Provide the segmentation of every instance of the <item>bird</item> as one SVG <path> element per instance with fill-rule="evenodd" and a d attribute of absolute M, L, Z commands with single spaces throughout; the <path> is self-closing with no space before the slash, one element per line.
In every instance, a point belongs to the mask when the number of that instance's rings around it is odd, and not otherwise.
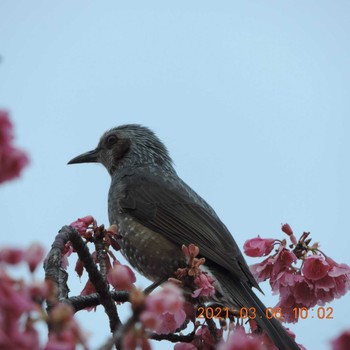
<path fill-rule="evenodd" d="M 154 282 L 171 277 L 178 268 L 186 266 L 186 259 L 181 249 L 182 245 L 194 244 L 199 248 L 200 256 L 205 258 L 205 267 L 216 281 L 218 294 L 224 295 L 225 301 L 239 308 L 254 308 L 256 312 L 256 322 L 267 334 L 279 350 L 300 350 L 299 346 L 285 330 L 279 321 L 273 317 L 266 318 L 266 308 L 252 289 L 261 290 L 231 233 L 210 205 L 178 176 L 166 146 L 150 128 L 137 124 L 125 124 L 106 131 L 101 137 L 96 148 L 71 159 L 67 164 L 90 163 L 100 163 L 106 168 L 111 177 L 111 183 L 108 195 L 108 216 L 111 225 L 116 224 L 118 228 L 119 242 L 122 253 L 132 266 L 147 278 Z"/>

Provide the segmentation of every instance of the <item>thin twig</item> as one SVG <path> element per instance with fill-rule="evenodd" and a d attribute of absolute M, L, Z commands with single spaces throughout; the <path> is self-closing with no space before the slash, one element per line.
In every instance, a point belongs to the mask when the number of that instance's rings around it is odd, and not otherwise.
<path fill-rule="evenodd" d="M 101 299 L 98 293 L 92 293 L 94 294 L 76 296 L 68 298 L 68 302 L 71 304 L 75 311 L 76 312 L 86 308 L 93 307 L 97 306 L 101 304 Z M 129 293 L 125 291 L 111 291 L 110 294 L 112 298 L 115 302 L 125 302 L 129 301 Z"/>
<path fill-rule="evenodd" d="M 171 342 L 181 342 L 190 343 L 194 338 L 195 332 L 192 332 L 186 335 L 178 334 L 169 333 L 171 334 L 163 334 L 151 333 L 149 336 L 150 339 L 156 340 L 158 341 L 167 340 Z"/>

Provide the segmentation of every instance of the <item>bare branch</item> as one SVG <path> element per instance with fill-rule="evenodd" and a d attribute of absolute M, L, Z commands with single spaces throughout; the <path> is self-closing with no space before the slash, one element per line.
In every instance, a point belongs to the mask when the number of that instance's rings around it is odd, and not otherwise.
<path fill-rule="evenodd" d="M 101 299 L 98 293 L 93 293 L 93 294 L 70 297 L 68 301 L 72 306 L 76 312 L 86 308 L 93 307 L 97 306 L 101 304 Z M 125 302 L 129 301 L 129 293 L 125 291 L 111 291 L 110 294 L 112 298 L 115 302 Z"/>

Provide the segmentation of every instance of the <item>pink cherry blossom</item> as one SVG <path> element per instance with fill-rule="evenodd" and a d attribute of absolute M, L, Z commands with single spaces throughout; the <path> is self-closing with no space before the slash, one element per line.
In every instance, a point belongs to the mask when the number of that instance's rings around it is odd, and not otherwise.
<path fill-rule="evenodd" d="M 22 249 L 16 248 L 2 248 L 0 251 L 0 262 L 7 263 L 5 264 L 15 265 L 21 262 L 22 261 L 24 257 L 24 253 Z"/>
<path fill-rule="evenodd" d="M 332 349 L 333 350 L 349 350 L 350 348 L 350 330 L 346 330 L 338 336 L 338 337 L 331 341 Z"/>
<path fill-rule="evenodd" d="M 283 232 L 290 236 L 291 235 L 293 234 L 293 231 L 288 223 L 284 223 L 286 224 L 283 224 L 281 228 Z"/>
<path fill-rule="evenodd" d="M 199 252 L 199 247 L 198 247 L 191 243 L 188 247 L 184 245 L 182 245 L 182 252 L 187 256 L 189 260 L 193 259 L 198 256 Z"/>
<path fill-rule="evenodd" d="M 129 331 L 125 334 L 123 335 L 122 342 L 122 349 L 125 350 L 137 350 L 135 349 L 144 350 L 151 350 L 151 347 L 149 341 L 146 336 L 145 333 L 134 328 Z"/>
<path fill-rule="evenodd" d="M 259 336 L 257 336 L 261 339 L 262 349 L 267 350 L 278 350 L 276 346 L 274 344 L 269 336 L 264 332 Z M 292 339 L 296 340 L 296 336 L 295 333 L 290 330 L 290 329 L 283 326 L 283 327 L 287 333 L 291 336 Z M 299 346 L 300 350 L 308 350 L 301 344 L 296 344 Z"/>
<path fill-rule="evenodd" d="M 281 228 L 283 232 L 287 234 L 289 237 L 292 243 L 292 244 L 296 246 L 298 241 L 297 240 L 293 233 L 293 231 L 290 226 L 290 225 L 286 223 L 287 224 L 283 224 Z"/>
<path fill-rule="evenodd" d="M 229 338 L 227 342 L 219 344 L 218 350 L 263 350 L 267 349 L 262 343 L 260 336 L 254 336 L 246 334 L 243 327 L 237 325 L 231 333 Z"/>
<path fill-rule="evenodd" d="M 199 349 L 204 350 L 210 350 L 216 348 L 216 342 L 207 325 L 202 325 L 196 330 L 194 338 L 191 343 L 177 343 L 174 348 L 174 350 L 195 350 Z M 219 339 L 221 339 L 223 334 L 223 330 L 221 329 L 217 329 L 217 334 Z"/>
<path fill-rule="evenodd" d="M 282 287 L 288 287 L 293 286 L 298 275 L 296 275 L 290 271 L 283 271 L 279 273 L 273 278 L 270 278 L 270 285 L 274 294 L 278 294 L 280 291 Z"/>
<path fill-rule="evenodd" d="M 31 299 L 34 300 L 42 299 L 42 300 L 48 297 L 49 295 L 49 289 L 50 291 L 49 284 L 51 282 L 35 282 L 35 281 L 30 285 L 28 287 L 28 293 Z"/>
<path fill-rule="evenodd" d="M 92 281 L 88 280 L 85 285 L 83 289 L 80 294 L 81 295 L 88 295 L 92 294 L 96 292 L 96 290 L 94 286 L 91 282 Z"/>
<path fill-rule="evenodd" d="M 297 258 L 294 253 L 287 249 L 286 249 L 281 245 L 279 250 L 275 257 L 274 265 L 273 268 L 272 272 L 273 274 L 277 274 L 278 272 L 288 270 L 292 265 L 292 264 L 297 262 Z"/>
<path fill-rule="evenodd" d="M 256 238 L 250 239 L 245 242 L 243 247 L 244 251 L 247 256 L 255 257 L 264 256 L 268 255 L 273 249 L 275 241 L 275 239 L 266 239 L 260 238 L 259 236 Z"/>
<path fill-rule="evenodd" d="M 173 332 L 183 324 L 186 318 L 186 315 L 184 309 L 184 298 L 180 289 L 172 283 L 166 283 L 161 290 L 153 294 L 147 296 L 145 301 L 146 309 L 141 313 L 140 318 L 145 327 L 152 329 L 159 334 L 167 334 Z"/>
<path fill-rule="evenodd" d="M 215 281 L 210 275 L 205 272 L 201 272 L 194 280 L 195 285 L 199 288 L 192 293 L 192 297 L 196 298 L 200 296 L 202 296 L 206 297 L 211 296 L 215 294 L 215 286 L 214 288 L 213 284 Z"/>
<path fill-rule="evenodd" d="M 199 349 L 193 344 L 191 343 L 177 343 L 176 345 L 175 343 L 174 350 L 195 350 Z"/>
<path fill-rule="evenodd" d="M 280 299 L 278 306 L 282 308 L 284 317 L 287 322 L 295 322 L 298 320 L 292 310 L 296 307 L 300 308 L 303 307 L 310 308 L 316 305 L 322 305 L 344 295 L 350 288 L 350 268 L 344 264 L 338 264 L 330 259 L 326 259 L 320 255 L 315 256 L 308 256 L 305 260 L 304 268 L 299 272 L 294 272 L 293 284 L 290 276 L 287 278 L 280 277 L 280 278 L 271 277 L 270 282 L 273 286 L 274 291 L 279 291 L 280 295 Z"/>
<path fill-rule="evenodd" d="M 94 222 L 94 218 L 90 215 L 82 218 L 79 218 L 75 221 L 70 224 L 70 226 L 74 227 L 80 234 L 84 234 L 90 225 Z"/>
<path fill-rule="evenodd" d="M 13 349 L 21 349 L 26 350 L 39 349 L 39 338 L 37 330 L 35 329 L 32 317 L 40 317 L 41 313 L 41 308 L 35 301 L 41 302 L 48 294 L 48 286 L 44 283 L 35 282 L 27 283 L 22 279 L 16 279 L 9 275 L 6 270 L 6 266 L 1 266 L 0 269 L 0 330 L 0 348 Z M 24 251 L 21 255 L 24 256 Z"/>
<path fill-rule="evenodd" d="M 37 331 L 33 326 L 33 322 L 29 319 L 28 319 L 23 326 L 19 327 L 18 325 L 12 324 L 9 328 L 9 324 L 1 325 L 0 338 L 0 349 L 16 349 L 27 350 L 40 349 L 39 339 L 39 335 Z"/>
<path fill-rule="evenodd" d="M 135 275 L 132 270 L 128 266 L 120 264 L 119 261 L 115 260 L 113 264 L 114 265 L 112 269 L 108 272 L 107 277 L 108 282 L 117 290 L 124 290 L 128 291 L 134 288 L 133 282 L 134 284 L 136 280 L 136 279 Z"/>
<path fill-rule="evenodd" d="M 45 350 L 72 350 L 76 349 L 76 345 L 82 345 L 83 349 L 88 349 L 86 342 L 86 336 L 77 323 L 73 316 L 74 314 L 72 307 L 64 303 L 60 303 L 55 306 L 51 311 L 49 315 L 50 329 L 49 338 L 45 348 Z"/>
<path fill-rule="evenodd" d="M 309 256 L 305 257 L 304 263 L 302 271 L 305 277 L 311 280 L 318 280 L 326 276 L 331 267 L 328 263 L 322 256 L 318 255 L 311 255 L 313 256 Z"/>
<path fill-rule="evenodd" d="M 216 344 L 215 345 L 215 340 L 209 329 L 209 327 L 205 325 L 203 325 L 195 332 L 195 337 L 192 343 L 198 347 L 199 348 L 205 350 L 209 350 L 214 348 Z M 217 329 L 217 334 L 219 339 L 222 338 L 222 329 Z"/>
<path fill-rule="evenodd" d="M 294 247 L 293 251 L 287 248 L 286 240 L 281 240 L 277 251 L 259 263 L 251 266 L 251 270 L 258 282 L 269 280 L 271 286 L 274 294 L 279 294 L 279 301 L 276 307 L 281 307 L 284 321 L 289 322 L 296 322 L 299 318 L 292 309 L 305 307 L 310 308 L 316 305 L 322 305 L 344 295 L 350 288 L 350 267 L 345 264 L 339 264 L 330 258 L 325 256 L 318 248 L 320 244 L 316 243 L 309 247 L 310 240 L 308 232 L 304 232 L 297 243 L 294 243 L 288 247 L 292 249 Z M 263 248 L 260 249 L 260 245 L 264 246 L 263 240 L 258 237 L 245 243 L 248 253 L 252 256 L 258 255 L 263 252 Z M 282 230 L 292 238 L 293 232 L 288 224 L 282 225 Z M 299 262 L 301 266 L 296 265 Z"/>
<path fill-rule="evenodd" d="M 83 289 L 80 293 L 80 295 L 84 296 L 85 295 L 89 295 L 95 293 L 96 293 L 96 291 L 95 287 L 92 282 L 88 279 Z M 94 307 L 86 307 L 85 310 L 89 311 L 96 310 L 96 306 Z"/>
<path fill-rule="evenodd" d="M 256 280 L 259 282 L 265 281 L 271 277 L 272 270 L 274 262 L 274 257 L 268 257 L 261 262 L 250 266 L 250 269 Z"/>
<path fill-rule="evenodd" d="M 44 249 L 41 245 L 37 243 L 33 243 L 25 250 L 24 254 L 24 258 L 28 265 L 30 272 L 34 272 L 34 271 L 38 265 L 43 260 L 44 256 Z"/>
<path fill-rule="evenodd" d="M 12 130 L 12 124 L 6 111 L 0 109 L 0 183 L 7 181 L 19 176 L 22 170 L 29 162 L 27 155 L 22 151 L 16 148 L 12 144 L 13 139 Z"/>
<path fill-rule="evenodd" d="M 276 254 L 267 258 L 260 263 L 252 265 L 250 268 L 257 281 L 260 282 L 270 278 L 272 278 L 272 285 L 275 280 L 273 278 L 277 278 L 281 272 L 286 272 L 291 268 L 292 264 L 297 261 L 295 254 L 285 248 L 281 244 Z"/>
<path fill-rule="evenodd" d="M 302 305 L 305 307 L 309 308 L 315 306 L 317 302 L 317 299 L 315 293 L 315 288 L 312 282 L 309 281 L 309 280 L 302 276 L 298 276 L 299 278 L 295 278 L 295 283 L 291 286 L 290 287 L 290 291 L 291 293 L 294 297 L 296 305 Z"/>
<path fill-rule="evenodd" d="M 8 146 L 13 139 L 12 130 L 12 124 L 9 118 L 8 112 L 3 110 L 0 110 L 0 144 L 1 148 L 9 147 Z"/>
<path fill-rule="evenodd" d="M 339 298 L 344 295 L 348 291 L 350 290 L 350 267 L 345 264 L 339 264 L 327 256 L 326 260 L 331 267 L 329 271 L 327 276 L 320 280 L 316 281 L 316 287 L 318 291 L 322 289 L 331 292 L 334 298 Z M 325 281 L 325 278 L 331 278 L 327 281 Z"/>
<path fill-rule="evenodd" d="M 9 312 L 9 315 L 15 319 L 21 315 L 22 313 L 29 312 L 35 309 L 35 305 L 30 298 L 26 285 L 14 279 L 7 274 L 5 270 L 0 269 L 0 309 L 4 312 Z"/>
<path fill-rule="evenodd" d="M 69 265 L 69 259 L 68 261 L 69 256 L 73 253 L 73 248 L 70 241 L 65 246 L 61 259 L 61 267 L 66 270 Z"/>
<path fill-rule="evenodd" d="M 75 267 L 75 271 L 79 277 L 80 278 L 83 274 L 84 267 L 82 261 L 79 259 L 77 259 Z"/>

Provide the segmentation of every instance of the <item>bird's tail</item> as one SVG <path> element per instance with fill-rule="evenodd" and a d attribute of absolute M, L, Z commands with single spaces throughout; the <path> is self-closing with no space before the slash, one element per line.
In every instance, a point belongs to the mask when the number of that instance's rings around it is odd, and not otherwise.
<path fill-rule="evenodd" d="M 252 308 L 250 311 L 254 313 L 253 318 L 257 323 L 267 334 L 279 350 L 300 350 L 300 348 L 297 344 L 286 331 L 278 320 L 270 315 L 265 306 L 255 294 L 249 286 L 239 281 L 230 278 L 228 274 L 225 274 L 220 271 L 215 271 L 215 276 L 224 292 L 228 294 L 229 300 L 232 300 L 235 308 L 240 308 L 244 307 L 248 309 Z"/>

